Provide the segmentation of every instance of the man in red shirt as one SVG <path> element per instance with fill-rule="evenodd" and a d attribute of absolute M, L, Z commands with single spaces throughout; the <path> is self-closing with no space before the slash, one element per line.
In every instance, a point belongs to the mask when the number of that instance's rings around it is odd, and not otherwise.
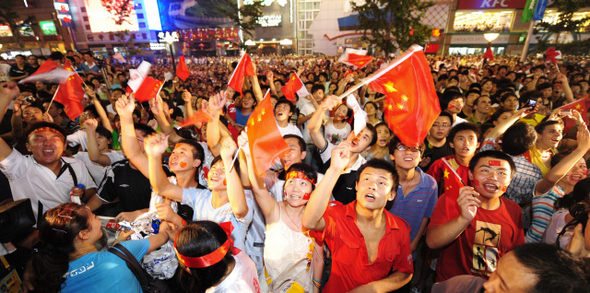
<path fill-rule="evenodd" d="M 500 258 L 506 253 L 524 242 L 524 235 L 521 208 L 514 202 L 502 196 L 508 187 L 516 169 L 513 161 L 506 153 L 493 150 L 482 152 L 474 156 L 469 164 L 469 177 L 473 186 L 464 186 L 459 189 L 458 199 L 451 194 L 452 190 L 448 191 L 440 197 L 434 209 L 426 236 L 427 245 L 432 249 L 443 249 L 439 256 L 437 268 L 437 282 L 444 281 L 454 276 L 467 274 L 479 276 L 487 280 L 495 270 Z M 456 209 L 448 209 L 451 203 L 446 201 L 457 201 Z"/>
<path fill-rule="evenodd" d="M 323 232 L 322 237 L 332 253 L 332 265 L 330 277 L 322 292 L 364 292 L 368 289 L 372 292 L 387 292 L 399 289 L 410 281 L 413 274 L 413 264 L 410 246 L 410 226 L 402 219 L 386 211 L 386 205 L 393 202 L 398 185 L 398 176 L 394 167 L 384 160 L 374 159 L 361 166 L 356 184 L 356 200 L 346 205 L 328 207 L 329 199 L 337 180 L 348 164 L 351 156 L 351 145 L 349 141 L 344 141 L 332 150 L 331 164 L 324 177 L 312 194 L 303 215 L 303 224 L 306 228 Z"/>

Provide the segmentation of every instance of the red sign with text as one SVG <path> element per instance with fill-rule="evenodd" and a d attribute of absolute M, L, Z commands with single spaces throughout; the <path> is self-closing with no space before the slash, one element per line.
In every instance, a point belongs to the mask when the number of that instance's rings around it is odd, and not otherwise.
<path fill-rule="evenodd" d="M 460 0 L 458 5 L 458 9 L 494 9 L 515 8 L 524 8 L 525 4 L 526 4 L 526 0 Z"/>

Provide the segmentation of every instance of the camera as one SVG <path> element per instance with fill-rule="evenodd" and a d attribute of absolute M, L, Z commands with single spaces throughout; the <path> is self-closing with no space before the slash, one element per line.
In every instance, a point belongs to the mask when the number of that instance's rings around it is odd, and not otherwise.
<path fill-rule="evenodd" d="M 533 107 L 533 109 L 536 105 L 537 101 L 534 99 L 529 99 L 527 103 L 527 106 L 525 107 Z"/>
<path fill-rule="evenodd" d="M 24 97 L 22 101 L 23 101 L 23 104 L 30 104 L 36 100 L 33 96 L 29 95 L 29 96 Z"/>

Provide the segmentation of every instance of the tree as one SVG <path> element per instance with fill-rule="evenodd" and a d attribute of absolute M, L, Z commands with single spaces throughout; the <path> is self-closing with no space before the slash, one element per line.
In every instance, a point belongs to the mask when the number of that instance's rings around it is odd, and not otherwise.
<path fill-rule="evenodd" d="M 362 39 L 375 47 L 379 48 L 387 54 L 406 49 L 415 44 L 422 44 L 431 36 L 432 30 L 429 26 L 421 22 L 425 14 L 427 9 L 435 4 L 434 2 L 419 0 L 366 0 L 365 4 L 361 5 L 351 2 L 353 11 L 358 13 L 358 18 L 359 27 L 356 31 L 364 33 Z"/>
<path fill-rule="evenodd" d="M 542 30 L 556 35 L 555 43 L 559 44 L 559 34 L 564 31 L 577 32 L 590 21 L 590 17 L 587 17 L 575 20 L 573 18 L 573 14 L 588 5 L 588 0 L 555 0 L 555 4 L 557 7 L 560 14 L 557 21 L 553 24 L 542 21 L 537 24 L 535 28 L 535 34 Z"/>

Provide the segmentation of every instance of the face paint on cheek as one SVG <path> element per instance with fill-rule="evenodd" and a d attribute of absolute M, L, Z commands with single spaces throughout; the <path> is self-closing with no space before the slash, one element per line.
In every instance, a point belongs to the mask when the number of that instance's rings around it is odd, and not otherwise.
<path fill-rule="evenodd" d="M 502 192 L 506 192 L 507 190 L 507 186 L 503 186 L 502 188 Z"/>
<path fill-rule="evenodd" d="M 476 179 L 477 180 L 473 180 L 473 186 L 475 186 L 479 185 L 479 181 Z"/>
<path fill-rule="evenodd" d="M 452 109 L 457 108 L 457 105 L 453 103 L 448 105 L 448 109 Z"/>
<path fill-rule="evenodd" d="M 185 168 L 187 165 L 187 163 L 185 162 L 180 162 L 179 165 L 181 168 Z"/>
<path fill-rule="evenodd" d="M 227 186 L 227 182 L 225 178 L 223 181 L 223 185 L 226 186 Z"/>
<path fill-rule="evenodd" d="M 501 162 L 498 160 L 489 160 L 488 163 L 489 166 L 501 166 Z"/>
<path fill-rule="evenodd" d="M 583 171 L 583 175 L 586 176 L 588 175 L 588 170 L 587 169 Z"/>

